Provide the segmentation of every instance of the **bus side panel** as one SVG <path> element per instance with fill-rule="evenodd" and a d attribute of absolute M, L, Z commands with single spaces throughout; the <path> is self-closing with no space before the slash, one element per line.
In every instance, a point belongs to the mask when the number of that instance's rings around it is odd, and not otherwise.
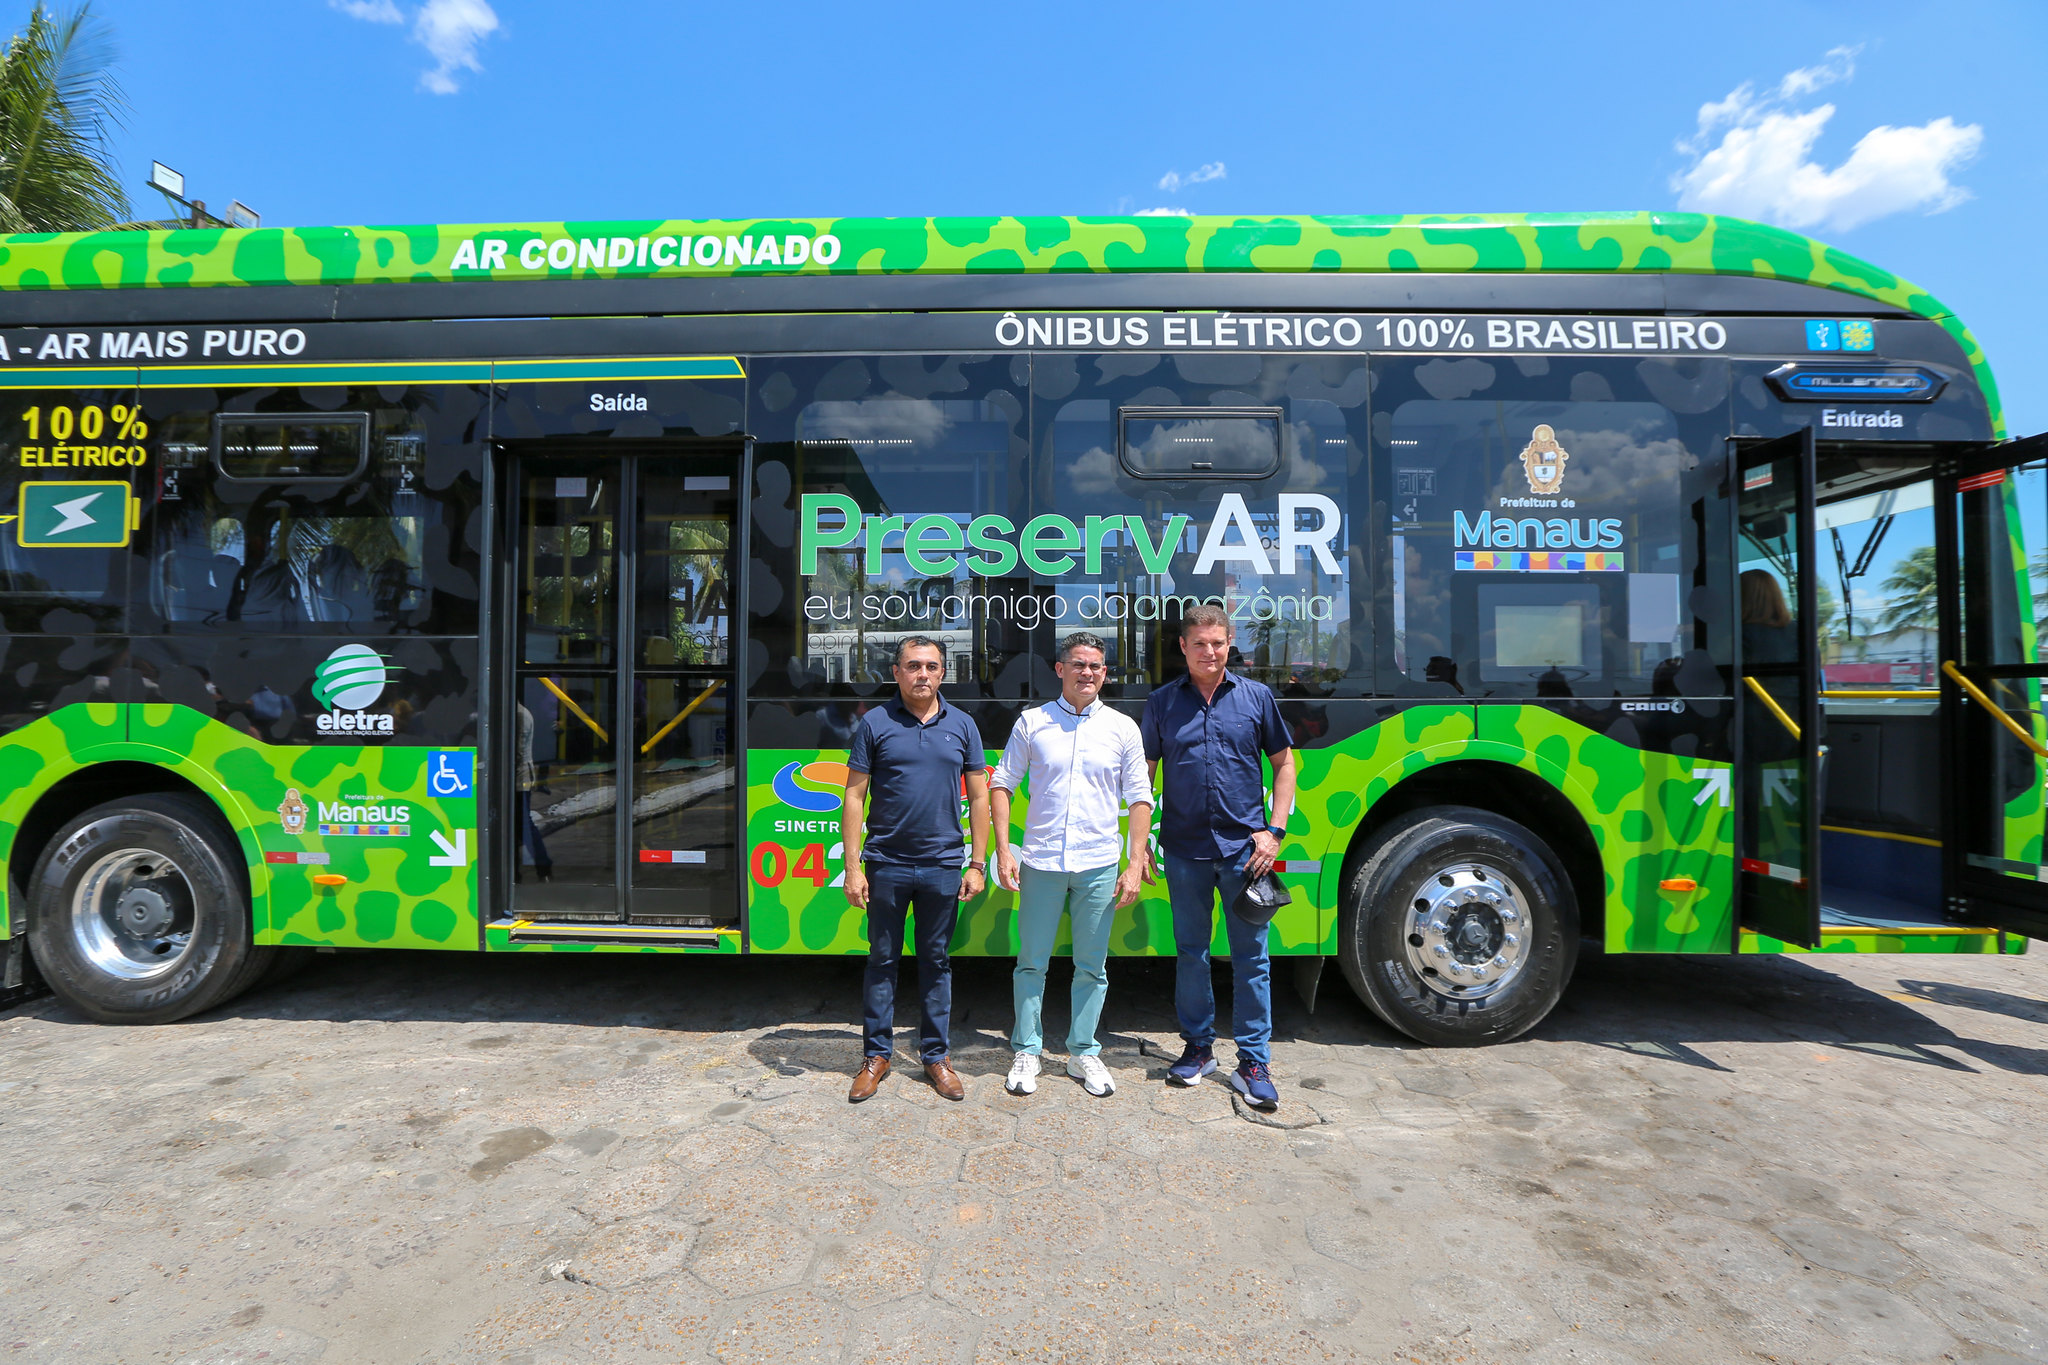
<path fill-rule="evenodd" d="M 25 881 L 31 868 L 14 865 L 14 842 L 22 824 L 38 797 L 81 765 L 75 755 L 108 748 L 118 749 L 127 738 L 128 720 L 125 707 L 109 703 L 76 703 L 64 705 L 0 737 L 0 899 L 0 938 L 16 937 L 26 932 L 25 908 L 13 893 L 16 882 Z"/>
<path fill-rule="evenodd" d="M 1319 952 L 1336 954 L 1344 856 L 1366 811 L 1402 780 L 1434 764 L 1468 756 L 1474 734 L 1473 706 L 1461 705 L 1386 703 L 1379 721 L 1326 747 L 1297 749 L 1298 791 L 1295 813 L 1289 824 L 1289 845 L 1282 850 L 1283 859 L 1309 855 L 1321 859 L 1316 878 L 1318 904 L 1326 907 L 1320 922 Z M 1305 832 L 1316 853 L 1296 855 L 1292 846 Z"/>
<path fill-rule="evenodd" d="M 1836 954 L 1859 953 L 1906 954 L 1992 954 L 2025 955 L 2029 940 L 2018 935 L 2002 934 L 1994 930 L 1962 927 L 1901 930 L 1855 930 L 1824 927 L 1820 947 L 1809 949 L 1745 930 L 1741 936 L 1739 951 L 1744 954 Z"/>
<path fill-rule="evenodd" d="M 431 786 L 435 755 L 452 755 L 456 769 L 475 773 L 475 750 L 414 747 L 268 745 L 184 705 L 144 704 L 133 707 L 131 744 L 167 767 L 194 766 L 225 785 L 227 818 L 239 831 L 252 832 L 260 861 L 251 865 L 251 885 L 269 892 L 255 897 L 257 942 L 316 946 L 476 949 L 479 944 L 474 779 L 467 797 L 436 796 Z M 318 884 L 316 876 L 343 877 L 340 884 Z"/>
<path fill-rule="evenodd" d="M 1483 747 L 1500 746 L 1507 761 L 1537 774 L 1564 792 L 1587 822 L 1598 845 L 1607 880 L 1605 947 L 1612 952 L 1726 952 L 1733 940 L 1732 774 L 1727 764 L 1640 749 L 1600 733 L 1541 706 L 1480 705 L 1477 731 Z M 1665 883 L 1688 881 L 1694 889 L 1666 888 Z"/>
<path fill-rule="evenodd" d="M 846 901 L 839 817 L 846 776 L 845 751 L 760 748 L 747 753 L 747 817 L 748 939 L 750 951 L 799 954 L 864 954 L 867 949 L 865 915 Z M 1322 880 L 1329 829 L 1297 813 L 1281 852 L 1282 878 L 1296 889 L 1296 900 L 1273 919 L 1268 942 L 1273 955 L 1313 955 L 1329 951 L 1324 942 L 1334 931 L 1334 916 Z M 962 907 L 951 950 L 960 955 L 1013 956 L 1018 950 L 1015 893 L 993 886 L 986 894 Z M 1120 956 L 1173 956 L 1175 949 L 1170 905 L 1163 876 L 1147 887 L 1136 905 L 1117 912 L 1111 934 L 1111 953 Z M 1012 803 L 1012 838 L 1021 844 L 1029 792 Z M 1212 954 L 1227 955 L 1228 941 L 1219 915 L 1211 945 Z M 1071 941 L 1064 925 L 1054 952 L 1070 952 Z M 993 750 L 986 755 L 992 767 L 1002 756 Z"/>

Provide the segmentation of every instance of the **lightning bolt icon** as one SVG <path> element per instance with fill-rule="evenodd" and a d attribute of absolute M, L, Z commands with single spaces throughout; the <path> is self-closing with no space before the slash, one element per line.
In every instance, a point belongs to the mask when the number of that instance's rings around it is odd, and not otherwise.
<path fill-rule="evenodd" d="M 53 536 L 92 525 L 94 518 L 85 510 L 104 493 L 96 492 L 70 500 L 51 504 L 51 508 L 63 518 L 46 533 Z"/>

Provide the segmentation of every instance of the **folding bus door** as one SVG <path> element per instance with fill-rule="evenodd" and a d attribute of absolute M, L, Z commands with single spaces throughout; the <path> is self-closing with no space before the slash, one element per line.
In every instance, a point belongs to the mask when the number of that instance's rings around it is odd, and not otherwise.
<path fill-rule="evenodd" d="M 737 461 L 726 452 L 607 454 L 545 450 L 520 456 L 514 466 L 518 501 L 513 733 L 512 910 L 521 919 L 712 927 L 736 923 L 740 912 L 735 674 L 732 644 Z"/>
<path fill-rule="evenodd" d="M 1814 443 L 1811 429 L 1770 441 L 1737 445 L 1736 592 L 1741 618 L 1736 674 L 1739 921 L 1743 928 L 1789 943 L 1815 947 L 1820 938 L 1819 819 L 1820 731 L 1818 622 L 1815 579 Z"/>
<path fill-rule="evenodd" d="M 2044 780 L 2048 780 L 2048 720 L 2044 720 L 2041 630 L 2048 604 L 2048 435 L 1976 451 L 1937 480 L 1937 590 L 1939 599 L 1945 879 L 1950 919 L 2048 938 L 2048 852 L 2044 852 Z"/>

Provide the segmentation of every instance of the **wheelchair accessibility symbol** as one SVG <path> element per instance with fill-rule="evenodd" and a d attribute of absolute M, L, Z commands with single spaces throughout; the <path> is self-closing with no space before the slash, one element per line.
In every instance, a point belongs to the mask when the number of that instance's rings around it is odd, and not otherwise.
<path fill-rule="evenodd" d="M 467 798 L 473 796 L 474 776 L 474 753 L 459 751 L 434 751 L 429 755 L 428 770 L 428 786 L 431 795 L 440 798 Z"/>

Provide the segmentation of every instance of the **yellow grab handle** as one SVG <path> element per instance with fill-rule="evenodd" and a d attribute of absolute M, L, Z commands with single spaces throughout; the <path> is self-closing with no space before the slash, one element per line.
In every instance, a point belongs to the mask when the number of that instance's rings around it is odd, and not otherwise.
<path fill-rule="evenodd" d="M 1788 715 L 1779 704 L 1753 676 L 1745 676 L 1743 680 L 1753 693 L 1761 700 L 1796 741 L 1802 737 L 1800 728 Z"/>
<path fill-rule="evenodd" d="M 647 754 L 678 725 L 696 710 L 722 686 L 722 680 L 714 682 L 695 698 L 641 746 L 640 753 Z"/>
<path fill-rule="evenodd" d="M 2048 749 L 1963 675 L 1952 661 L 1944 661 L 1941 666 L 1943 672 L 2035 754 L 2044 759 L 2048 759 Z"/>
<path fill-rule="evenodd" d="M 550 678 L 543 676 L 537 679 L 580 720 L 595 733 L 601 742 L 609 743 L 608 733 L 599 725 L 566 693 Z"/>

